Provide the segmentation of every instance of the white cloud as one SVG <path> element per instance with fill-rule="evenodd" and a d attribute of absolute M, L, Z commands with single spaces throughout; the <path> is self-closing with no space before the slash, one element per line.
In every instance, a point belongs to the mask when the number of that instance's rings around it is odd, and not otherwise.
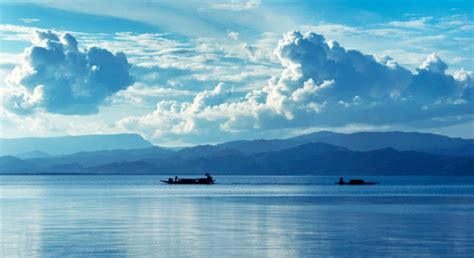
<path fill-rule="evenodd" d="M 426 59 L 420 66 L 420 70 L 421 69 L 437 73 L 444 73 L 448 67 L 448 65 L 439 58 L 436 54 L 437 53 L 431 53 Z"/>
<path fill-rule="evenodd" d="M 34 18 L 23 18 L 19 20 L 23 21 L 22 22 L 27 24 L 39 22 L 41 20 Z"/>
<path fill-rule="evenodd" d="M 173 142 L 178 139 L 189 142 L 201 141 L 206 142 L 232 138 L 232 135 L 245 135 L 250 133 L 310 127 L 342 127 L 352 124 L 362 124 L 379 128 L 386 125 L 407 124 L 442 117 L 450 118 L 454 115 L 464 115 L 472 113 L 472 97 L 470 93 L 474 87 L 469 73 L 459 73 L 454 77 L 445 73 L 446 68 L 440 58 L 431 54 L 415 74 L 404 68 L 388 57 L 378 59 L 353 50 L 346 50 L 334 41 L 326 41 L 321 35 L 310 33 L 288 32 L 278 44 L 275 53 L 284 69 L 280 75 L 269 80 L 268 84 L 250 91 L 244 97 L 234 98 L 221 86 L 198 93 L 194 99 L 188 102 L 160 101 L 155 111 L 145 116 L 126 118 L 119 122 L 120 126 L 129 130 L 139 132 L 156 142 Z M 447 124 L 447 120 L 440 119 L 438 123 Z"/>
<path fill-rule="evenodd" d="M 256 8 L 260 6 L 261 2 L 260 0 L 233 0 L 229 1 L 216 1 L 216 3 L 212 3 L 210 6 L 211 9 L 226 10 L 235 11 L 239 11 L 248 10 Z"/>
<path fill-rule="evenodd" d="M 78 135 L 91 134 L 100 134 L 123 133 L 127 133 L 124 131 L 120 131 L 114 124 L 104 120 L 97 115 L 85 116 L 70 115 L 66 116 L 57 114 L 45 113 L 37 113 L 33 116 L 26 116 L 13 113 L 0 109 L 0 131 L 2 137 L 8 137 L 31 136 L 35 137 L 50 136 Z M 118 113 L 115 109 L 114 113 Z"/>
<path fill-rule="evenodd" d="M 17 65 L 21 63 L 22 54 L 8 53 L 4 53 L 0 52 L 0 66 L 11 65 Z"/>
<path fill-rule="evenodd" d="M 6 79 L 7 86 L 1 89 L 2 104 L 7 110 L 18 113 L 26 113 L 41 109 L 47 112 L 63 114 L 88 114 L 97 113 L 99 105 L 109 96 L 133 83 L 128 71 L 130 66 L 124 53 L 120 52 L 112 53 L 105 49 L 94 47 L 82 51 L 78 49 L 78 44 L 75 38 L 69 34 L 64 34 L 60 37 L 51 31 L 42 32 L 37 31 L 32 41 L 33 45 L 25 50 L 23 59 L 21 64 L 15 67 Z"/>
<path fill-rule="evenodd" d="M 419 65 L 426 55 L 435 52 L 442 56 L 450 62 L 450 72 L 463 68 L 472 69 L 472 48 L 473 42 L 470 36 L 473 30 L 468 28 L 473 24 L 468 15 L 459 15 L 428 17 L 418 17 L 415 15 L 410 15 L 411 19 L 398 21 L 391 24 L 387 23 L 370 23 L 356 26 L 352 24 L 342 24 L 326 22 L 322 21 L 315 24 L 306 24 L 299 27 L 302 31 L 312 31 L 324 35 L 329 38 L 333 38 L 343 45 L 368 53 L 376 55 L 389 55 L 396 59 L 401 64 L 414 71 Z M 417 30 L 409 26 L 410 25 L 417 27 Z M 466 31 L 460 28 L 466 28 Z"/>
<path fill-rule="evenodd" d="M 238 40 L 239 38 L 239 33 L 234 31 L 232 31 L 228 33 L 227 36 L 232 39 L 234 40 Z"/>
<path fill-rule="evenodd" d="M 434 18 L 432 17 L 420 17 L 422 18 L 406 21 L 393 21 L 389 23 L 389 25 L 397 27 L 411 28 L 418 29 L 422 29 L 426 27 L 428 22 L 432 20 Z"/>
<path fill-rule="evenodd" d="M 348 26 L 347 25 L 330 23 L 321 22 L 321 23 L 315 25 L 307 24 L 300 27 L 304 31 L 310 31 L 325 35 L 353 35 L 362 33 L 366 33 L 364 31 L 356 27 Z"/>
<path fill-rule="evenodd" d="M 253 40 L 245 42 L 249 37 L 239 37 L 239 41 L 222 40 L 211 38 L 178 39 L 167 34 L 155 33 L 140 34 L 127 32 L 114 34 L 77 34 L 81 44 L 89 49 L 95 46 L 115 51 L 125 52 L 130 63 L 135 64 L 129 73 L 136 78 L 137 84 L 105 98 L 105 103 L 129 109 L 134 107 L 150 110 L 160 102 L 162 112 L 154 112 L 147 116 L 129 117 L 131 127 L 145 135 L 157 141 L 176 141 L 181 135 L 184 141 L 192 141 L 198 135 L 202 142 L 230 135 L 257 135 L 256 131 L 297 130 L 296 128 L 334 128 L 345 125 L 344 119 L 349 123 L 377 127 L 402 121 L 401 117 L 395 114 L 392 121 L 364 120 L 363 112 L 372 112 L 379 107 L 382 115 L 404 102 L 406 106 L 399 109 L 409 113 L 415 109 L 415 97 L 427 102 L 421 116 L 406 116 L 414 121 L 439 115 L 463 113 L 471 105 L 472 93 L 472 76 L 469 71 L 463 73 L 454 71 L 470 62 L 469 54 L 461 58 L 450 49 L 455 48 L 470 51 L 469 37 L 442 35 L 430 35 L 404 27 L 387 28 L 382 26 L 356 27 L 340 24 L 320 23 L 315 25 L 305 25 L 303 30 L 314 30 L 327 33 L 347 45 L 354 46 L 367 52 L 392 56 L 403 65 L 410 65 L 411 71 L 389 58 L 376 56 L 372 57 L 342 48 L 336 41 L 323 40 L 324 44 L 315 44 L 327 52 L 328 61 L 323 62 L 323 67 L 312 63 L 303 58 L 318 60 L 321 56 L 315 48 L 300 45 L 289 47 L 299 51 L 303 59 L 286 56 L 282 50 L 272 51 L 281 37 L 279 33 L 262 33 Z M 30 109 L 42 108 L 45 89 L 39 86 L 37 91 L 15 91 L 11 99 L 18 112 L 26 112 Z M 225 92 L 230 95 L 222 103 L 205 105 L 204 109 L 192 114 L 183 112 L 193 105 L 196 95 L 205 92 L 213 92 L 218 82 L 225 82 Z M 36 28 L 10 25 L 2 25 L 0 31 L 9 40 L 31 40 Z M 443 67 L 440 57 L 424 59 L 429 53 L 434 52 L 440 44 L 447 47 L 436 53 L 450 62 L 450 67 Z M 349 72 L 356 74 L 354 82 L 360 83 L 360 87 L 348 87 L 350 81 L 337 74 Z M 380 77 L 369 76 L 371 69 L 381 65 Z M 325 82 L 331 82 L 331 86 L 318 94 L 314 92 Z M 425 29 L 439 26 L 437 18 L 430 21 Z M 347 117 L 344 108 L 356 108 L 352 117 Z M 314 43 L 304 37 L 295 37 L 301 44 Z M 341 68 L 331 70 L 331 61 Z M 164 114 L 169 118 L 157 122 L 156 116 L 163 118 Z M 168 130 L 166 123 L 179 125 Z M 5 61 L 5 65 L 11 66 L 13 62 Z M 287 44 L 292 45 L 295 40 L 290 39 Z M 458 106 L 449 110 L 447 105 Z M 464 66 L 469 70 L 473 66 Z M 124 125 L 125 118 L 119 125 Z M 9 59 L 14 60 L 14 54 Z"/>
<path fill-rule="evenodd" d="M 0 35 L 2 39 L 2 40 L 11 41 L 30 41 L 34 35 L 35 31 L 39 30 L 39 28 L 28 26 L 22 26 L 7 24 L 0 24 Z"/>
<path fill-rule="evenodd" d="M 112 6 L 108 0 L 84 0 L 79 2 L 73 1 L 36 1 L 36 4 L 62 10 L 84 13 L 90 15 L 97 15 L 109 17 L 114 17 L 142 23 L 160 28 L 161 30 L 191 37 L 203 37 L 226 38 L 225 32 L 227 28 L 234 30 L 252 30 L 256 27 L 266 28 L 275 24 L 275 22 L 282 23 L 291 19 L 285 18 L 274 19 L 281 15 L 260 11 L 260 0 L 255 0 L 241 1 L 237 0 L 233 1 L 188 1 L 184 3 L 181 1 L 137 1 L 132 4 L 127 1 L 116 1 Z M 254 22 L 257 18 L 261 20 L 258 24 Z"/>

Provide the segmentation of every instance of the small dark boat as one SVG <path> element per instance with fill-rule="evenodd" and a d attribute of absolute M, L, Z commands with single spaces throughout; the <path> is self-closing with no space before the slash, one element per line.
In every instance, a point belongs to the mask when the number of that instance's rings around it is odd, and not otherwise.
<path fill-rule="evenodd" d="M 193 179 L 183 178 L 178 178 L 177 175 L 174 179 L 172 178 L 168 178 L 168 180 L 159 180 L 161 181 L 168 184 L 214 184 L 215 181 L 209 173 L 206 173 L 205 176 L 207 177 L 203 178 L 197 178 Z"/>
<path fill-rule="evenodd" d="M 338 180 L 340 181 L 335 184 L 344 185 L 372 185 L 379 184 L 379 182 L 365 182 L 364 180 L 360 179 L 353 179 L 346 183 L 342 177 Z"/>

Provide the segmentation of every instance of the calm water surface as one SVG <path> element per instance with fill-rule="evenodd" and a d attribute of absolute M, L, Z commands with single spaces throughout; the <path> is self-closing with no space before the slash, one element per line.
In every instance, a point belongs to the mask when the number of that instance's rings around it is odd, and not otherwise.
<path fill-rule="evenodd" d="M 474 177 L 364 177 L 369 180 L 380 181 L 381 185 L 367 186 L 334 186 L 337 177 L 311 177 L 267 176 L 263 177 L 215 176 L 218 184 L 210 186 L 163 185 L 159 180 L 168 176 L 0 176 L 0 235 L 2 257 L 52 257 L 79 256 L 202 257 L 369 257 L 397 256 L 404 257 L 474 257 Z"/>

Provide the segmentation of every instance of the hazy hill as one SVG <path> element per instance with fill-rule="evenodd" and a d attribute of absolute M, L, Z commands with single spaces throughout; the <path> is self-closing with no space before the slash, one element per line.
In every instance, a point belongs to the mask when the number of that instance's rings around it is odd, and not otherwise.
<path fill-rule="evenodd" d="M 140 149 L 131 149 L 125 150 L 121 149 L 117 150 L 106 150 L 87 152 L 81 152 L 60 156 L 56 156 L 49 158 L 39 158 L 29 159 L 27 160 L 38 167 L 46 168 L 54 165 L 69 164 L 75 163 L 86 167 L 97 166 L 117 162 L 123 162 L 127 161 L 130 162 L 151 159 L 164 159 L 174 154 L 173 151 L 155 146 L 150 148 Z"/>
<path fill-rule="evenodd" d="M 426 133 L 402 132 L 364 132 L 347 134 L 323 131 L 286 139 L 262 140 L 234 141 L 216 145 L 216 147 L 234 149 L 247 154 L 282 150 L 298 146 L 306 143 L 319 142 L 331 144 L 347 148 L 354 151 L 367 151 L 386 148 L 393 148 L 400 151 L 412 150 L 437 154 L 460 156 L 470 156 L 474 155 L 474 140 L 470 139 L 452 138 L 444 136 Z"/>
<path fill-rule="evenodd" d="M 181 168 L 176 171 L 195 171 L 197 166 L 201 171 L 210 171 L 223 174 L 302 174 L 325 175 L 413 175 L 474 175 L 474 157 L 456 157 L 409 151 L 398 151 L 392 148 L 361 152 L 321 143 L 310 143 L 281 151 L 267 152 L 248 155 L 236 154 L 214 158 L 203 158 L 181 164 Z"/>
<path fill-rule="evenodd" d="M 84 136 L 80 137 L 36 138 L 35 148 L 43 147 L 41 151 L 24 152 L 19 156 L 24 158 L 8 156 L 0 157 L 0 173 L 79 173 L 122 174 L 201 174 L 205 171 L 223 174 L 306 174 L 334 175 L 341 174 L 406 175 L 472 175 L 474 171 L 474 147 L 473 140 L 446 137 L 432 134 L 393 132 L 373 132 L 346 134 L 327 132 L 320 132 L 287 139 L 243 141 L 236 141 L 215 145 L 201 145 L 182 149 L 177 151 L 153 146 L 137 135 Z M 75 150 L 80 148 L 87 149 L 103 148 L 104 150 L 83 151 L 65 155 L 48 156 L 55 153 Z M 132 148 L 146 144 L 146 148 Z M 109 150 L 118 146 L 125 148 Z M 75 143 L 79 144 L 74 148 Z"/>
<path fill-rule="evenodd" d="M 35 165 L 29 162 L 13 156 L 3 156 L 1 157 L 0 158 L 0 173 L 9 173 L 14 174 L 18 173 L 25 174 L 34 173 L 38 172 L 38 171 Z"/>
<path fill-rule="evenodd" d="M 14 154 L 16 155 L 14 156 L 22 159 L 26 159 L 43 158 L 50 158 L 54 156 L 50 154 L 42 151 L 31 151 L 27 152 L 18 154 Z"/>
<path fill-rule="evenodd" d="M 85 151 L 109 150 L 122 149 L 136 149 L 152 147 L 154 146 L 137 134 L 112 134 L 110 135 L 93 135 L 73 136 L 51 137 L 41 137 L 0 139 L 0 156 L 22 154 L 30 152 L 42 152 L 54 155 L 62 155 Z"/>
<path fill-rule="evenodd" d="M 207 145 L 199 145 L 192 147 L 184 148 L 176 152 L 174 156 L 177 157 L 184 159 L 188 159 L 197 158 L 208 156 L 214 154 L 223 150 L 225 148 L 217 147 L 219 146 Z"/>
<path fill-rule="evenodd" d="M 261 139 L 257 140 L 245 140 L 233 141 L 219 144 L 215 146 L 223 149 L 227 148 L 228 149 L 234 149 L 246 154 L 258 153 L 281 150 L 297 146 L 302 144 L 311 142 L 312 141 L 302 142 L 293 142 L 288 140 L 280 139 Z"/>
<path fill-rule="evenodd" d="M 44 165 L 40 167 L 29 160 L 23 160 L 9 156 L 0 158 L 0 172 L 4 174 L 14 173 L 80 173 L 103 174 L 161 174 L 165 175 L 176 174 L 201 174 L 205 172 L 210 172 L 216 174 L 247 174 L 252 175 L 275 174 L 347 175 L 474 175 L 474 157 L 458 157 L 410 151 L 400 151 L 390 148 L 368 151 L 352 151 L 346 148 L 323 143 L 310 143 L 283 150 L 250 154 L 228 149 L 218 150 L 217 146 L 210 154 L 199 156 L 181 156 L 174 154 L 165 157 L 136 160 L 115 161 L 99 164 L 83 162 L 82 164 L 72 159 L 68 160 L 63 163 L 56 163 L 46 167 Z"/>
<path fill-rule="evenodd" d="M 300 136 L 288 139 L 290 141 L 299 143 L 312 142 L 322 142 L 344 147 L 358 151 L 366 151 L 380 149 L 390 147 L 402 151 L 408 150 L 429 151 L 436 149 L 442 149 L 447 150 L 452 149 L 456 149 L 468 146 L 474 146 L 474 140 L 470 139 L 454 138 L 429 133 L 407 132 L 362 132 L 347 134 L 324 131 Z"/>

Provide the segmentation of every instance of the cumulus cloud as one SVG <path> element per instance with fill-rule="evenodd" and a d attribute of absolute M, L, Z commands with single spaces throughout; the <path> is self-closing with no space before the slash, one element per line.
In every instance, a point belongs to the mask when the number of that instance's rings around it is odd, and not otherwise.
<path fill-rule="evenodd" d="M 239 33 L 234 31 L 232 31 L 228 33 L 227 36 L 232 39 L 234 40 L 238 40 L 239 38 Z"/>
<path fill-rule="evenodd" d="M 243 98 L 229 98 L 229 93 L 219 84 L 214 90 L 198 93 L 192 102 L 161 101 L 154 112 L 142 117 L 131 117 L 120 121 L 120 126 L 139 132 L 159 142 L 173 141 L 178 138 L 192 143 L 198 134 L 200 140 L 205 141 L 211 138 L 215 140 L 220 136 L 224 139 L 236 134 L 243 135 L 247 132 L 262 132 L 279 129 L 320 127 L 327 126 L 344 126 L 352 124 L 363 124 L 373 126 L 382 126 L 398 124 L 417 123 L 428 121 L 449 124 L 449 118 L 473 115 L 473 80 L 470 72 L 460 71 L 452 75 L 446 73 L 447 64 L 434 54 L 428 56 L 415 73 L 403 67 L 390 57 L 376 57 L 353 50 L 347 50 L 334 41 L 328 41 L 321 34 L 293 32 L 286 33 L 276 47 L 275 54 L 283 68 L 280 75 L 269 80 L 267 84 L 248 92 Z"/>
<path fill-rule="evenodd" d="M 420 66 L 419 69 L 429 71 L 436 73 L 444 73 L 448 67 L 448 65 L 443 61 L 434 53 L 431 53 L 426 59 Z"/>
<path fill-rule="evenodd" d="M 68 115 L 74 114 L 83 115 L 97 113 L 99 107 L 107 97 L 127 87 L 133 83 L 133 79 L 129 73 L 130 65 L 124 53 L 120 52 L 114 53 L 102 48 L 94 47 L 82 50 L 78 49 L 78 43 L 74 37 L 67 33 L 60 36 L 50 31 L 37 31 L 32 41 L 32 46 L 25 49 L 22 63 L 16 66 L 6 79 L 6 86 L 0 88 L 0 95 L 4 108 L 12 112 L 23 114 L 29 113 L 41 109 L 47 112 Z"/>

